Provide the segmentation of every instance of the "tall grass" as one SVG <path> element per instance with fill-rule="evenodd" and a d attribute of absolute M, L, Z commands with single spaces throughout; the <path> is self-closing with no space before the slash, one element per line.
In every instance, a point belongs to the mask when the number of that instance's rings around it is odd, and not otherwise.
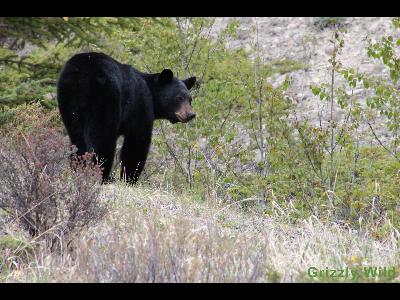
<path fill-rule="evenodd" d="M 188 195 L 179 195 L 146 186 L 130 187 L 120 184 L 106 186 L 101 195 L 102 201 L 111 201 L 110 210 L 103 221 L 96 226 L 91 228 L 76 239 L 74 251 L 61 256 L 50 252 L 38 252 L 33 263 L 24 265 L 4 278 L 8 282 L 22 281 L 77 282 L 280 282 L 327 281 L 320 278 L 313 279 L 307 275 L 308 268 L 315 267 L 320 269 L 370 266 L 375 267 L 386 266 L 399 268 L 398 238 L 400 233 L 393 229 L 389 239 L 377 241 L 370 238 L 367 231 L 363 234 L 336 224 L 325 223 L 313 216 L 294 226 L 289 224 L 288 213 L 275 203 L 276 211 L 275 215 L 267 216 L 258 211 L 246 212 L 235 204 L 228 207 L 217 203 L 216 199 L 209 198 L 207 203 L 194 202 Z M 366 281 L 399 281 L 400 278 L 377 278 L 362 279 Z M 338 280 L 351 281 L 350 277 Z"/>

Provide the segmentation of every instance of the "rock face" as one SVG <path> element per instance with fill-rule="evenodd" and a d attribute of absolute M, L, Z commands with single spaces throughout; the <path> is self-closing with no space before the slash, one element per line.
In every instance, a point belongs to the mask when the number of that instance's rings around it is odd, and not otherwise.
<path fill-rule="evenodd" d="M 314 123 L 318 123 L 318 112 L 325 109 L 319 99 L 313 95 L 309 88 L 310 84 L 330 83 L 329 64 L 328 60 L 332 52 L 332 45 L 329 41 L 332 37 L 333 29 L 328 27 L 321 29 L 314 25 L 315 18 L 310 17 L 239 17 L 238 39 L 228 43 L 228 47 L 232 48 L 241 47 L 248 48 L 255 44 L 257 38 L 257 34 L 254 28 L 258 28 L 258 40 L 260 52 L 265 62 L 278 59 L 288 59 L 302 62 L 308 65 L 307 69 L 297 70 L 284 75 L 277 75 L 269 79 L 273 85 L 279 85 L 288 74 L 292 79 L 292 84 L 288 91 L 288 95 L 294 98 L 298 104 L 298 112 L 300 116 L 308 119 Z M 344 34 L 344 48 L 339 58 L 344 67 L 375 75 L 381 75 L 387 73 L 382 63 L 367 56 L 366 48 L 367 44 L 366 37 L 370 37 L 374 41 L 378 41 L 384 36 L 391 35 L 395 38 L 399 38 L 399 31 L 396 32 L 391 23 L 392 18 L 382 17 L 347 17 L 342 19 L 341 25 L 348 31 Z M 215 26 L 217 31 L 234 18 L 217 18 Z M 356 91 L 363 99 L 362 90 Z M 341 82 L 340 76 L 336 76 L 337 83 Z"/>

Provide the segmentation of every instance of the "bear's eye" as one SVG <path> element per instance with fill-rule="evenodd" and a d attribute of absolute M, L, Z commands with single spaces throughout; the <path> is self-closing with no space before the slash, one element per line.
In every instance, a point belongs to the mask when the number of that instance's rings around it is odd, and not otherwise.
<path fill-rule="evenodd" d="M 183 101 L 183 97 L 181 96 L 177 96 L 176 99 L 178 102 L 182 102 Z"/>

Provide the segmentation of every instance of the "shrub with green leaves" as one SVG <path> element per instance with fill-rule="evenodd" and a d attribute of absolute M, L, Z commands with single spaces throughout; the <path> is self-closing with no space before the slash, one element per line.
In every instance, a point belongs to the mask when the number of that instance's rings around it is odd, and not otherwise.
<path fill-rule="evenodd" d="M 268 64 L 259 63 L 255 75 L 255 65 L 250 57 L 255 52 L 247 52 L 241 49 L 233 50 L 226 49 L 226 42 L 235 37 L 237 22 L 233 21 L 216 36 L 210 37 L 215 20 L 211 18 L 177 18 L 164 20 L 162 24 L 156 25 L 143 23 L 143 29 L 135 33 L 125 32 L 117 39 L 123 42 L 126 53 L 119 53 L 119 57 L 126 60 L 136 67 L 151 72 L 158 72 L 164 68 L 171 68 L 179 78 L 196 75 L 200 84 L 195 88 L 193 105 L 198 118 L 192 123 L 171 126 L 168 122 L 161 121 L 156 123 L 152 149 L 146 169 L 147 179 L 158 180 L 153 175 L 184 189 L 188 188 L 203 196 L 212 193 L 222 194 L 228 200 L 238 200 L 258 194 L 264 198 L 267 188 L 265 167 L 267 163 L 265 138 L 271 140 L 271 144 L 277 145 L 278 136 L 290 135 L 290 130 L 285 122 L 290 105 L 283 97 L 282 90 L 272 88 L 266 81 L 269 76 L 307 67 L 294 61 L 275 61 Z M 255 158 L 263 140 L 261 150 L 263 158 L 257 163 Z M 262 136 L 259 136 L 259 118 L 264 122 Z M 262 98 L 260 106 L 260 90 Z"/>

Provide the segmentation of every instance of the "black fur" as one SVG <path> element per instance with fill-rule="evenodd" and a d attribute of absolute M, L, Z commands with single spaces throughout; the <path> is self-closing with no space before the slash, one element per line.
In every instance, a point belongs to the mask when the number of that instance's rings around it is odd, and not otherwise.
<path fill-rule="evenodd" d="M 171 70 L 166 69 L 159 73 L 151 74 L 143 73 L 128 65 L 122 64 L 110 57 L 102 53 L 91 52 L 74 55 L 66 64 L 59 77 L 57 88 L 57 97 L 61 116 L 71 141 L 78 149 L 76 154 L 81 155 L 87 152 L 95 152 L 103 166 L 103 182 L 109 179 L 114 157 L 117 138 L 121 133 L 124 137 L 124 143 L 121 152 L 121 174 L 130 182 L 135 183 L 144 167 L 151 142 L 153 123 L 155 119 L 166 119 L 173 123 L 190 121 L 195 116 L 191 106 L 192 99 L 189 91 L 194 85 L 196 78 L 192 77 L 182 81 L 174 77 Z"/>

